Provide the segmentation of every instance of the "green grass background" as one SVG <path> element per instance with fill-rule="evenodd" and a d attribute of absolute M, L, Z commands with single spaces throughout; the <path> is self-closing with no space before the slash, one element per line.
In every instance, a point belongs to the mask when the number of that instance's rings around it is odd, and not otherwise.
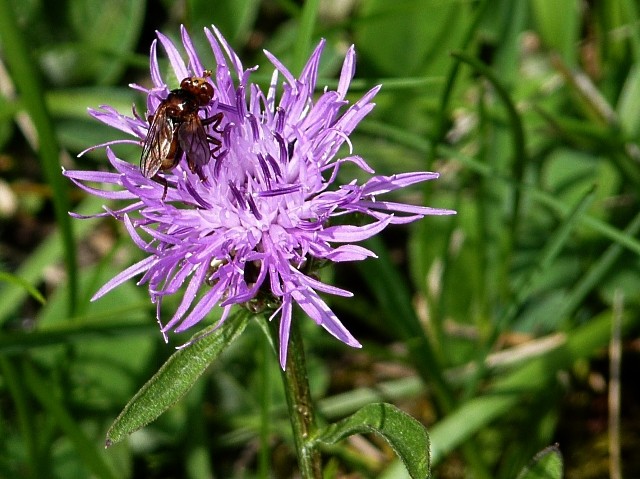
<path fill-rule="evenodd" d="M 333 86 L 346 48 L 355 42 L 358 66 L 350 97 L 354 101 L 374 84 L 383 83 L 375 109 L 352 136 L 354 148 L 380 174 L 420 170 L 440 171 L 441 179 L 399 194 L 395 200 L 458 210 L 457 217 L 429 217 L 408 227 L 394 227 L 368 244 L 380 258 L 326 272 L 326 279 L 356 292 L 355 299 L 332 299 L 332 305 L 365 347 L 355 352 L 303 319 L 313 390 L 324 421 L 335 421 L 376 400 L 393 402 L 428 426 L 435 477 L 514 478 L 538 451 L 557 441 L 564 456 L 566 478 L 606 477 L 617 463 L 629 478 L 640 474 L 635 448 L 640 438 L 638 375 L 640 307 L 640 147 L 640 6 L 634 0 L 587 1 L 312 0 L 67 1 L 0 1 L 0 478 L 172 478 L 290 477 L 295 469 L 291 434 L 274 355 L 259 328 L 250 326 L 179 404 L 124 443 L 104 451 L 105 431 L 124 405 L 174 350 L 162 342 L 146 290 L 129 282 L 95 303 L 87 301 L 103 282 L 142 256 L 119 224 L 109 220 L 73 221 L 66 212 L 97 213 L 102 203 L 79 192 L 61 174 L 61 168 L 104 169 L 108 164 L 101 150 L 76 159 L 82 148 L 120 136 L 87 116 L 86 108 L 108 103 L 124 113 L 143 99 L 126 86 L 131 82 L 148 84 L 148 51 L 156 29 L 177 39 L 181 22 L 187 25 L 205 61 L 213 61 L 201 27 L 215 23 L 239 52 L 246 66 L 261 65 L 256 78 L 266 84 L 271 72 L 261 49 L 270 50 L 297 74 L 320 37 L 328 39 L 319 84 Z M 334 446 L 325 453 L 326 477 L 404 477 L 403 469 L 385 443 L 368 436 Z M 623 374 L 610 376 L 610 349 L 621 352 Z M 136 164 L 140 150 L 120 148 L 118 154 Z M 621 406 L 608 396 L 611 384 L 621 386 Z M 610 449 L 609 438 L 619 439 L 622 461 Z M 611 429 L 609 418 L 621 417 L 621 430 Z M 167 315 L 178 299 L 163 305 Z M 619 341 L 610 339 L 619 326 Z"/>

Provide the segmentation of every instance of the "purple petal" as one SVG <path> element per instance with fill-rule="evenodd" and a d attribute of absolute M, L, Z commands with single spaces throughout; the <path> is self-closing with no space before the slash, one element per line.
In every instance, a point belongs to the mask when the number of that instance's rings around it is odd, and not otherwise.
<path fill-rule="evenodd" d="M 128 191 L 107 191 L 89 187 L 85 185 L 71 176 L 67 175 L 71 180 L 75 184 L 80 188 L 90 194 L 107 199 L 113 200 L 128 199 L 137 199 L 136 195 L 133 194 Z"/>
<path fill-rule="evenodd" d="M 226 282 L 221 280 L 204 295 L 188 316 L 183 319 L 179 326 L 175 328 L 175 332 L 181 332 L 186 330 L 200 321 L 209 313 L 220 300 L 225 292 L 227 286 Z M 173 323 L 168 323 L 163 329 L 163 331 L 167 331 L 173 327 Z"/>
<path fill-rule="evenodd" d="M 276 57 L 266 50 L 263 50 L 264 54 L 280 73 L 282 73 L 285 78 L 291 87 L 295 87 L 296 81 L 294 77 L 291 73 Z"/>
<path fill-rule="evenodd" d="M 421 216 L 432 215 L 452 215 L 457 213 L 453 210 L 411 205 L 410 204 L 382 201 L 362 201 L 357 204 L 370 208 L 382 211 L 397 212 L 410 213 Z"/>
<path fill-rule="evenodd" d="M 280 348 L 279 359 L 281 367 L 284 370 L 286 366 L 290 328 L 292 317 L 292 301 L 289 295 L 285 295 L 283 298 L 283 303 L 281 307 L 281 313 L 279 329 L 279 334 Z M 272 320 L 277 311 L 268 319 Z"/>
<path fill-rule="evenodd" d="M 390 223 L 391 219 L 387 218 L 364 226 L 342 225 L 325 228 L 322 232 L 318 234 L 319 238 L 326 241 L 341 242 L 355 242 L 364 240 L 370 238 L 384 229 Z"/>
<path fill-rule="evenodd" d="M 189 59 L 189 66 L 191 70 L 195 75 L 200 76 L 206 70 L 203 66 L 196 52 L 190 37 L 184 25 L 180 26 L 182 42 L 186 52 Z"/>
<path fill-rule="evenodd" d="M 95 171 L 77 170 L 62 170 L 63 175 L 70 178 L 81 181 L 87 181 L 100 183 L 119 184 L 121 179 L 121 175 L 116 173 Z"/>
<path fill-rule="evenodd" d="M 318 256 L 334 262 L 359 261 L 363 260 L 369 257 L 377 257 L 377 255 L 371 251 L 358 245 L 349 245 L 341 245 L 336 248 L 323 248 L 319 245 L 314 246 L 314 253 Z"/>
<path fill-rule="evenodd" d="M 360 348 L 361 344 L 355 339 L 339 320 L 335 314 L 317 294 L 312 290 L 300 290 L 294 289 L 291 293 L 292 296 L 304 311 L 318 324 L 325 328 L 328 332 L 341 341 L 350 346 Z"/>
<path fill-rule="evenodd" d="M 427 172 L 412 172 L 387 176 L 376 176 L 367 181 L 363 187 L 363 195 L 376 195 L 386 193 L 401 188 L 425 181 L 436 179 L 439 177 L 439 173 Z"/>
<path fill-rule="evenodd" d="M 140 131 L 144 126 L 139 123 L 139 121 L 118 113 L 110 107 L 102 105 L 101 110 L 91 109 L 88 110 L 89 114 L 100 121 L 107 125 L 139 138 L 144 138 Z"/>
<path fill-rule="evenodd" d="M 228 57 L 231 61 L 235 69 L 239 76 L 239 79 L 243 71 L 243 67 L 240 59 L 221 33 L 213 24 L 212 29 L 218 41 L 222 46 L 226 53 Z"/>
<path fill-rule="evenodd" d="M 180 54 L 170 39 L 158 31 L 155 32 L 169 59 L 169 61 L 175 73 L 177 81 L 179 82 L 183 79 L 191 76 L 188 71 Z"/>
<path fill-rule="evenodd" d="M 137 275 L 149 269 L 157 259 L 152 256 L 150 256 L 129 267 L 110 280 L 97 291 L 91 299 L 91 301 L 95 301 L 116 287 Z"/>
<path fill-rule="evenodd" d="M 348 88 L 353 77 L 355 73 L 355 49 L 354 45 L 351 45 L 346 54 L 341 73 L 337 90 L 338 94 L 341 99 L 345 98 Z"/>
<path fill-rule="evenodd" d="M 98 144 L 87 148 L 78 153 L 77 157 L 82 157 L 87 153 L 94 150 L 113 146 L 114 145 L 125 144 L 129 144 L 140 145 L 140 141 L 121 139 L 123 140 L 114 140 L 103 143 Z"/>
<path fill-rule="evenodd" d="M 157 56 L 157 40 L 153 40 L 151 45 L 150 60 L 150 74 L 152 82 L 155 87 L 161 87 L 165 85 L 160 72 L 159 68 L 159 64 Z"/>
<path fill-rule="evenodd" d="M 128 215 L 124 215 L 124 219 L 123 221 L 128 233 L 134 242 L 141 250 L 149 252 L 150 249 L 149 246 L 138 234 Z"/>
<path fill-rule="evenodd" d="M 327 40 L 323 38 L 316 47 L 306 64 L 303 68 L 300 77 L 301 81 L 307 86 L 308 95 L 312 95 L 315 88 L 318 73 L 318 69 L 321 55 Z"/>
<path fill-rule="evenodd" d="M 345 112 L 345 114 L 338 120 L 334 126 L 337 129 L 348 135 L 354 130 L 357 125 L 373 108 L 375 104 L 369 101 L 377 94 L 381 87 L 379 84 L 368 92 Z"/>
<path fill-rule="evenodd" d="M 201 266 L 192 277 L 190 282 L 184 293 L 182 300 L 179 306 L 176 310 L 173 316 L 165 328 L 169 329 L 183 317 L 191 306 L 196 296 L 199 289 L 203 284 L 207 271 L 207 267 Z"/>
<path fill-rule="evenodd" d="M 352 297 L 353 293 L 349 291 L 333 286 L 326 284 L 312 278 L 312 277 L 301 274 L 296 274 L 296 276 L 300 282 L 308 287 L 321 292 L 338 296 L 347 297 Z"/>

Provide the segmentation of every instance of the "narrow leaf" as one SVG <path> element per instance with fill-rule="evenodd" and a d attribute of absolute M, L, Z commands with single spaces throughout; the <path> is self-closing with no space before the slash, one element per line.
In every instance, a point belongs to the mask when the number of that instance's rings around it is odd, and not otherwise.
<path fill-rule="evenodd" d="M 517 479 L 562 479 L 563 475 L 563 459 L 557 444 L 546 448 L 538 453 L 533 459 L 529 465 L 524 468 L 517 477 Z"/>
<path fill-rule="evenodd" d="M 60 260 L 60 256 L 64 253 L 62 234 L 60 231 L 54 231 L 22 262 L 20 266 L 13 274 L 34 287 L 43 277 L 46 267 Z M 0 311 L 0 325 L 4 323 L 19 309 L 28 293 L 24 287 L 8 282 L 0 291 L 0 303 L 2 307 Z M 77 212 L 81 214 L 91 214 L 101 207 L 104 202 L 102 198 L 88 197 L 77 207 Z M 95 229 L 95 223 L 90 221 L 81 221 L 74 229 L 78 242 Z"/>
<path fill-rule="evenodd" d="M 573 0 L 567 0 L 560 2 L 553 0 L 535 0 L 530 3 L 533 18 L 537 27 L 536 30 L 545 46 L 559 53 L 562 57 L 564 62 L 573 67 L 578 62 L 577 57 L 578 50 L 575 46 L 580 35 L 581 13 L 580 2 Z"/>
<path fill-rule="evenodd" d="M 182 396 L 188 392 L 199 377 L 214 360 L 221 354 L 223 350 L 241 334 L 249 321 L 249 312 L 242 311 L 226 320 L 217 330 L 215 324 L 194 335 L 190 345 L 174 353 L 160 369 L 138 392 L 129 402 L 107 432 L 106 448 L 120 441 L 128 435 L 153 421 L 178 401 Z"/>
<path fill-rule="evenodd" d="M 333 444 L 351 435 L 374 432 L 381 435 L 390 445 L 404 463 L 411 477 L 415 479 L 424 479 L 430 476 L 430 448 L 429 437 L 424 427 L 415 419 L 392 405 L 384 403 L 379 403 L 366 406 L 347 418 L 324 429 L 314 441 L 324 444 Z"/>
<path fill-rule="evenodd" d="M 480 430 L 498 418 L 506 416 L 526 394 L 538 393 L 545 390 L 554 381 L 559 370 L 570 367 L 576 360 L 590 357 L 601 348 L 606 347 L 610 339 L 611 323 L 611 311 L 593 318 L 567 335 L 566 340 L 556 348 L 537 358 L 530 360 L 510 373 L 498 379 L 486 390 L 487 394 L 470 399 L 430 428 L 431 448 L 431 460 L 433 464 L 438 464 L 454 449 L 462 444 Z M 631 315 L 623 318 L 622 330 L 627 331 L 636 324 L 635 317 Z"/>
<path fill-rule="evenodd" d="M 35 299 L 43 305 L 46 303 L 46 300 L 38 290 L 26 280 L 18 276 L 16 276 L 6 272 L 0 272 L 0 282 L 5 282 L 13 284 L 18 286 L 22 288 L 27 292 Z"/>
<path fill-rule="evenodd" d="M 91 477 L 102 479 L 115 479 L 119 476 L 112 470 L 112 466 L 107 462 L 104 452 L 99 449 L 81 425 L 81 422 L 71 415 L 68 405 L 64 403 L 57 391 L 57 387 L 47 378 L 36 370 L 31 364 L 25 364 L 24 379 L 34 397 L 40 404 L 47 417 L 52 419 L 63 432 L 65 436 L 73 445 L 78 456 L 81 460 L 92 472 Z"/>
<path fill-rule="evenodd" d="M 319 0 L 313 0 L 304 2 L 299 22 L 298 37 L 293 48 L 294 52 L 293 68 L 292 69 L 296 74 L 301 71 L 309 54 L 312 50 L 312 39 L 320 5 Z"/>
<path fill-rule="evenodd" d="M 39 64 L 33 57 L 34 52 L 29 50 L 27 39 L 28 33 L 23 30 L 15 13 L 13 3 L 7 0 L 0 0 L 0 40 L 3 46 L 3 57 L 10 70 L 22 102 L 37 132 L 38 145 L 33 145 L 38 153 L 41 168 L 52 193 L 52 199 L 57 225 L 60 231 L 64 254 L 68 285 L 68 308 L 70 315 L 75 312 L 78 286 L 77 277 L 78 270 L 74 237 L 69 215 L 68 182 L 61 176 L 60 151 L 53 122 L 45 104 L 44 89 L 39 80 L 39 75 L 35 67 Z"/>

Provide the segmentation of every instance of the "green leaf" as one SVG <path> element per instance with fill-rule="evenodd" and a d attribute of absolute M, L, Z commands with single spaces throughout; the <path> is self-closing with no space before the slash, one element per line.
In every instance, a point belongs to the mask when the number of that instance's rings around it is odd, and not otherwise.
<path fill-rule="evenodd" d="M 563 462 L 561 454 L 557 444 L 546 448 L 537 454 L 529 465 L 524 468 L 517 477 L 517 479 L 561 479 L 563 476 Z"/>
<path fill-rule="evenodd" d="M 551 49 L 557 51 L 568 65 L 572 66 L 576 64 L 577 60 L 577 50 L 575 46 L 579 38 L 581 11 L 579 2 L 576 0 L 566 0 L 562 2 L 558 2 L 555 0 L 534 0 L 531 4 L 533 13 L 535 18 L 539 33 L 544 43 Z"/>
<path fill-rule="evenodd" d="M 57 225 L 60 230 L 65 258 L 65 263 L 69 286 L 68 309 L 70 313 L 74 312 L 77 301 L 77 261 L 74 237 L 69 215 L 68 184 L 60 173 L 60 150 L 55 131 L 55 126 L 45 105 L 43 85 L 39 82 L 39 76 L 26 40 L 29 35 L 21 29 L 11 3 L 7 0 L 0 0 L 0 40 L 3 46 L 3 55 L 26 111 L 33 123 L 38 137 L 38 154 L 41 168 L 52 193 L 52 199 Z"/>
<path fill-rule="evenodd" d="M 424 427 L 415 419 L 392 405 L 384 403 L 379 403 L 366 406 L 347 418 L 324 429 L 314 441 L 324 444 L 333 444 L 351 435 L 374 432 L 380 434 L 390 445 L 404 463 L 411 477 L 423 479 L 430 476 L 430 446 L 429 437 Z"/>
<path fill-rule="evenodd" d="M 601 348 L 606 347 L 610 339 L 611 323 L 611 312 L 606 312 L 596 317 L 590 318 L 588 322 L 566 335 L 557 336 L 559 346 L 528 361 L 510 373 L 501 377 L 486 389 L 486 394 L 472 398 L 461 405 L 430 428 L 431 448 L 431 460 L 433 464 L 438 464 L 457 447 L 499 417 L 506 417 L 526 395 L 534 393 L 543 394 L 557 378 L 558 371 L 569 367 L 578 359 L 590 357 Z M 627 331 L 634 325 L 635 317 L 625 316 L 623 320 L 623 330 Z"/>
<path fill-rule="evenodd" d="M 204 27 L 211 27 L 212 22 L 234 46 L 243 44 L 249 37 L 259 12 L 261 2 L 257 0 L 218 0 L 215 4 L 215 9 L 212 9 L 212 4 L 210 0 L 187 0 L 187 23 L 190 32 L 201 32 Z"/>
<path fill-rule="evenodd" d="M 86 431 L 81 427 L 81 423 L 74 418 L 62 400 L 50 378 L 46 377 L 37 371 L 32 365 L 28 364 L 24 370 L 24 378 L 29 388 L 49 418 L 52 418 L 69 439 L 83 462 L 94 473 L 93 477 L 104 479 L 114 479 L 119 477 L 113 470 L 107 461 L 103 451 L 99 449 L 98 445 L 92 442 Z"/>
<path fill-rule="evenodd" d="M 128 435 L 151 422 L 176 403 L 182 396 L 188 392 L 199 377 L 214 360 L 221 354 L 224 349 L 240 335 L 247 325 L 250 313 L 243 311 L 227 319 L 217 330 L 215 324 L 192 336 L 192 344 L 174 353 L 160 369 L 135 395 L 116 419 L 107 433 L 106 446 L 108 447 L 120 441 Z"/>
<path fill-rule="evenodd" d="M 424 73 L 439 74 L 446 72 L 450 63 L 448 52 L 458 47 L 471 18 L 469 5 L 463 2 L 443 2 L 439 0 L 404 0 L 400 2 L 390 2 L 386 0 L 370 0 L 362 3 L 354 28 L 354 32 L 359 53 L 376 67 L 380 75 L 397 76 L 399 71 L 406 76 Z"/>
<path fill-rule="evenodd" d="M 9 273 L 0 271 L 0 282 L 5 282 L 13 284 L 18 286 L 22 288 L 26 291 L 35 299 L 39 302 L 44 305 L 46 302 L 45 298 L 42 295 L 34 286 L 24 279 L 18 276 L 13 275 Z"/>
<path fill-rule="evenodd" d="M 55 231 L 44 240 L 17 269 L 14 275 L 35 289 L 36 285 L 41 281 L 47 266 L 59 261 L 61 256 L 64 252 L 64 232 Z M 0 324 L 6 323 L 21 305 L 28 293 L 23 285 L 8 282 L 0 291 L 0 302 L 3 306 L 0 310 Z M 103 199 L 98 197 L 88 197 L 75 210 L 80 214 L 88 215 L 95 212 L 103 204 Z M 75 226 L 76 239 L 80 240 L 90 233 L 95 227 L 95 222 L 89 221 L 81 221 Z"/>
<path fill-rule="evenodd" d="M 630 137 L 635 137 L 640 130 L 640 118 L 637 113 L 640 108 L 640 65 L 634 63 L 631 67 L 623 86 L 617 105 L 617 112 L 619 116 L 619 120 L 624 132 Z"/>
<path fill-rule="evenodd" d="M 70 0 L 67 12 L 69 16 L 69 21 L 80 41 L 77 46 L 73 45 L 66 54 L 71 57 L 73 66 L 78 70 L 91 74 L 99 84 L 109 84 L 119 78 L 131 59 L 126 58 L 134 48 L 140 36 L 143 24 L 146 2 L 142 0 L 118 0 L 106 2 L 99 0 Z M 58 48 L 53 50 L 52 61 L 63 55 L 65 51 Z"/>

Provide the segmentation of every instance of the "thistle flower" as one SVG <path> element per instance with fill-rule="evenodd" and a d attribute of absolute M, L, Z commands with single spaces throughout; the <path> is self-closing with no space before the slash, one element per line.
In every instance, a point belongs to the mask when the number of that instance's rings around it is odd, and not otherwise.
<path fill-rule="evenodd" d="M 353 293 L 324 283 L 314 277 L 314 268 L 321 262 L 356 261 L 375 256 L 373 252 L 354 243 L 370 238 L 391 224 L 406 224 L 428 215 L 449 215 L 454 211 L 378 200 L 379 195 L 438 177 L 438 173 L 420 172 L 371 177 L 361 185 L 355 180 L 336 186 L 338 171 L 346 161 L 354 164 L 370 175 L 374 172 L 361 157 L 351 154 L 337 159 L 338 149 L 345 143 L 350 147 L 349 135 L 374 106 L 372 100 L 381 87 L 376 86 L 349 107 L 345 96 L 354 73 L 355 55 L 353 46 L 347 51 L 336 91 L 325 89 L 314 99 L 319 63 L 325 41 L 320 41 L 297 80 L 277 58 L 265 50 L 265 55 L 275 68 L 266 93 L 249 80 L 256 67 L 247 69 L 216 27 L 204 30 L 217 64 L 210 80 L 215 94 L 211 102 L 199 111 L 202 119 L 224 114 L 218 129 L 205 125 L 206 134 L 217 137 L 222 144 L 193 172 L 182 152 L 174 169 L 159 173 L 162 182 L 144 177 L 139 167 L 116 157 L 110 145 L 121 143 L 141 144 L 149 132 L 149 123 L 134 111 L 132 116 L 125 116 L 107 105 L 89 112 L 95 118 L 132 136 L 134 140 L 117 140 L 90 148 L 106 147 L 106 155 L 115 172 L 64 171 L 65 175 L 85 191 L 109 200 L 126 200 L 128 205 L 90 217 L 112 216 L 123 222 L 134 243 L 148 255 L 110 280 L 93 296 L 94 300 L 141 273 L 139 284 L 147 284 L 165 340 L 169 331 L 181 332 L 197 324 L 218 304 L 224 309 L 219 324 L 225 321 L 233 305 L 242 304 L 257 308 L 266 302 L 273 311 L 269 320 L 279 319 L 280 363 L 284 368 L 294 303 L 334 337 L 354 348 L 360 345 L 318 293 L 349 297 Z M 170 90 L 160 72 L 157 55 L 158 42 L 164 48 L 177 80 L 202 74 L 205 70 L 184 27 L 181 40 L 188 60 L 186 64 L 175 45 L 160 32 L 151 47 L 150 66 L 153 89 L 130 85 L 146 94 L 148 113 L 153 115 Z M 166 324 L 160 320 L 161 299 L 177 292 L 186 284 L 180 305 Z M 351 213 L 366 215 L 373 220 L 366 225 L 334 224 L 331 219 Z M 102 190 L 86 183 L 109 185 Z"/>

